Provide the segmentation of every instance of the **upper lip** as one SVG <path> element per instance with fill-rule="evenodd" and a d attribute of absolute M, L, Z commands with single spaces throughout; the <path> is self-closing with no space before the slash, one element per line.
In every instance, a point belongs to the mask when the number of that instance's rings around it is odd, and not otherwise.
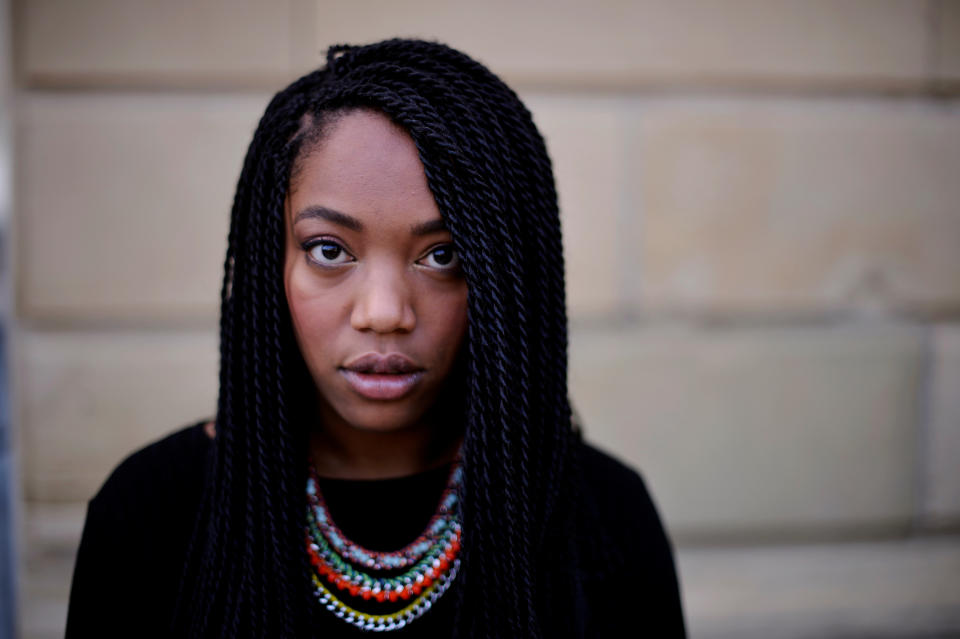
<path fill-rule="evenodd" d="M 411 373 L 423 370 L 405 355 L 398 353 L 381 354 L 374 352 L 370 352 L 357 357 L 348 362 L 343 368 L 360 373 L 377 374 L 402 374 Z"/>

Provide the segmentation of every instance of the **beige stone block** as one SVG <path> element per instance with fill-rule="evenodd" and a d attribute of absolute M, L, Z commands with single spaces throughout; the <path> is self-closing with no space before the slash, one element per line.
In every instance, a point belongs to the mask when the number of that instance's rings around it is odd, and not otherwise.
<path fill-rule="evenodd" d="M 923 332 L 907 327 L 868 324 L 829 328 L 723 328 L 640 327 L 606 331 L 579 329 L 571 336 L 571 392 L 589 440 L 643 471 L 671 529 L 685 539 L 727 535 L 799 537 L 903 529 L 914 515 L 918 389 L 923 357 Z"/>
<path fill-rule="evenodd" d="M 32 502 L 25 505 L 23 531 L 20 537 L 19 553 L 21 560 L 19 610 L 20 638 L 25 639 L 56 638 L 64 636 L 70 589 L 76 554 L 86 514 L 86 502 Z"/>
<path fill-rule="evenodd" d="M 619 221 L 623 214 L 620 198 L 622 190 L 622 172 L 624 149 L 622 120 L 615 100 L 561 97 L 542 94 L 525 99 L 544 138 L 554 166 L 564 237 L 568 303 L 570 314 L 575 317 L 607 313 L 615 309 L 620 301 L 618 263 Z"/>
<path fill-rule="evenodd" d="M 681 548 L 676 556 L 684 590 L 684 607 L 690 636 L 705 639 L 786 638 L 815 637 L 825 638 L 856 637 L 882 639 L 956 636 L 960 629 L 960 536 L 933 536 L 908 539 L 796 545 L 771 545 Z"/>
<path fill-rule="evenodd" d="M 737 0 L 720 3 L 707 0 L 658 1 L 601 0 L 589 3 L 561 0 L 548 4 L 494 0 L 486 2 L 427 0 L 399 3 L 382 0 L 361 0 L 349 3 L 316 2 L 317 37 L 320 48 L 339 42 L 362 43 L 397 36 L 440 39 L 476 57 L 510 80 L 532 84 L 619 85 L 713 81 L 817 84 L 912 85 L 921 84 L 925 71 L 925 4 L 900 0 L 874 1 Z"/>
<path fill-rule="evenodd" d="M 776 312 L 845 309 L 872 311 L 891 309 L 934 311 L 957 308 L 960 303 L 960 185 L 956 169 L 960 164 L 960 111 L 954 108 L 854 100 L 795 101 L 778 99 L 754 101 L 728 100 L 669 100 L 647 103 L 638 113 L 633 146 L 636 150 L 632 200 L 638 204 L 635 267 L 643 274 L 633 292 L 635 302 L 648 309 Z"/>
<path fill-rule="evenodd" d="M 19 105 L 17 164 L 17 207 L 19 298 L 21 315 L 52 320 L 130 319 L 152 322 L 216 316 L 232 199 L 243 157 L 267 97 L 258 95 L 66 95 L 42 94 L 25 97 Z"/>
<path fill-rule="evenodd" d="M 927 412 L 927 431 L 924 440 L 924 471 L 925 489 L 923 510 L 926 523 L 934 526 L 960 523 L 960 324 L 945 324 L 935 327 L 931 342 L 932 357 Z"/>
<path fill-rule="evenodd" d="M 935 33 L 936 67 L 935 72 L 938 79 L 955 83 L 960 80 L 960 4 L 953 0 L 941 0 L 935 3 L 936 20 Z"/>
<path fill-rule="evenodd" d="M 25 0 L 17 3 L 19 20 L 17 36 L 21 71 L 27 82 L 78 85 L 92 82 L 136 85 L 213 83 L 220 85 L 282 80 L 292 73 L 294 56 L 301 54 L 295 21 L 301 0 L 255 0 L 190 2 L 186 0 L 170 0 L 163 2 L 131 2 L 123 0 L 87 0 L 80 2 L 65 0 Z"/>
<path fill-rule="evenodd" d="M 215 413 L 217 382 L 217 340 L 211 332 L 24 333 L 20 342 L 16 365 L 20 413 L 20 452 L 24 490 L 28 500 L 49 501 L 89 500 L 110 472 L 126 455 L 163 435 Z"/>

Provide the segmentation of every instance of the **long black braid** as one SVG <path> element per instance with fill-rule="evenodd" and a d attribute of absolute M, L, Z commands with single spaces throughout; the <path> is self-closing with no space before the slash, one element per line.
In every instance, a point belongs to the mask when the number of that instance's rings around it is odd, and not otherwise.
<path fill-rule="evenodd" d="M 567 328 L 560 226 L 551 164 L 540 134 L 516 94 L 479 63 L 443 45 L 420 41 L 392 40 L 361 47 L 331 47 L 325 67 L 300 79 L 274 97 L 259 124 L 244 163 L 233 205 L 221 300 L 221 368 L 215 446 L 175 618 L 181 635 L 291 637 L 308 635 L 310 592 L 303 541 L 305 464 L 312 384 L 296 346 L 283 287 L 284 201 L 298 157 L 316 141 L 329 114 L 355 108 L 376 108 L 405 129 L 415 141 L 431 190 L 458 250 L 469 291 L 469 323 L 463 375 L 464 470 L 462 571 L 457 579 L 457 637 L 538 637 L 551 635 L 549 628 L 573 629 L 576 553 L 572 545 L 578 466 L 575 453 L 580 431 L 572 426 L 567 390 Z"/>

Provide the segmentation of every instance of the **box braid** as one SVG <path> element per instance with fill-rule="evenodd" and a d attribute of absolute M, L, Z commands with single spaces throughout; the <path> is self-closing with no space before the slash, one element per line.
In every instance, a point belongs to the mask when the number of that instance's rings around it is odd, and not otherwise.
<path fill-rule="evenodd" d="M 571 544 L 579 472 L 575 452 L 580 430 L 572 425 L 567 390 L 567 327 L 560 225 L 551 165 L 542 138 L 517 95 L 479 63 L 443 45 L 423 41 L 391 40 L 363 47 L 332 46 L 325 67 L 298 80 L 273 98 L 260 122 L 244 162 L 233 205 L 221 297 L 220 383 L 216 438 L 175 617 L 178 634 L 197 637 L 222 636 L 292 637 L 309 635 L 311 597 L 303 542 L 305 462 L 312 382 L 296 346 L 283 286 L 284 204 L 292 172 L 319 141 L 335 115 L 360 107 L 381 111 L 409 133 L 416 144 L 431 191 L 451 233 L 469 289 L 461 420 L 464 426 L 462 515 L 464 530 L 461 573 L 457 580 L 457 637 L 551 637 L 550 623 L 568 633 L 572 627 L 577 551 Z"/>

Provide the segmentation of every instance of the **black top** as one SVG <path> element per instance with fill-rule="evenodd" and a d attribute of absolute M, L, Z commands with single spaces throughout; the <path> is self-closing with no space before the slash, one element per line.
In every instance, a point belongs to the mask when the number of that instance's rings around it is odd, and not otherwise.
<path fill-rule="evenodd" d="M 167 636 L 188 546 L 201 499 L 204 465 L 211 442 L 200 423 L 179 431 L 131 455 L 116 468 L 89 504 L 74 572 L 67 621 L 67 637 Z M 586 612 L 586 637 L 647 636 L 668 639 L 685 636 L 679 592 L 670 545 L 642 479 L 633 470 L 587 444 L 582 445 L 583 506 L 608 542 L 619 548 L 617 564 L 582 572 L 583 592 L 574 605 Z M 441 467 L 411 476 L 384 480 L 346 480 L 322 478 L 320 488 L 333 518 L 346 536 L 361 545 L 381 551 L 402 547 L 420 534 L 433 513 L 450 468 Z M 394 637 L 449 636 L 453 623 L 454 591 L 442 596 L 433 608 L 402 631 L 389 633 Z M 314 616 L 317 636 L 367 636 L 317 605 Z"/>

